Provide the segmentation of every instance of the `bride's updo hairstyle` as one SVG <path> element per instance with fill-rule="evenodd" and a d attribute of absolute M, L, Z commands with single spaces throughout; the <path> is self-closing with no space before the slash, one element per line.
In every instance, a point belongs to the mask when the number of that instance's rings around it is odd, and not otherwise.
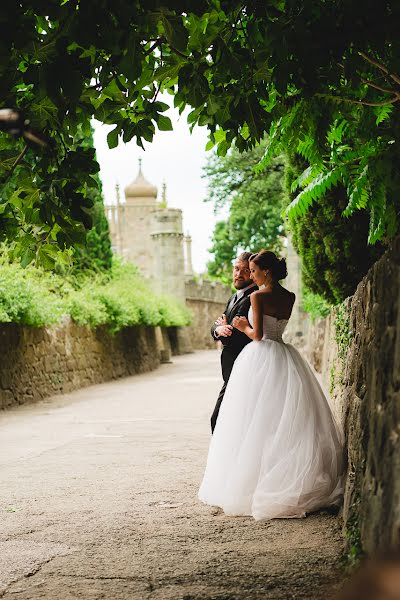
<path fill-rule="evenodd" d="M 283 258 L 279 259 L 273 251 L 262 250 L 257 253 L 250 256 L 249 261 L 254 263 L 262 270 L 269 270 L 271 273 L 274 279 L 278 281 L 287 277 L 287 271 L 286 260 Z"/>

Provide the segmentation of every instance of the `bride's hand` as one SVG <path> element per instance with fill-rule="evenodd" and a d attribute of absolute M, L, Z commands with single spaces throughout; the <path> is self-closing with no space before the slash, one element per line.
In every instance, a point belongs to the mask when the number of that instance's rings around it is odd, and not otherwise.
<path fill-rule="evenodd" d="M 241 317 L 235 316 L 232 322 L 232 325 L 240 331 L 244 333 L 245 329 L 249 326 L 249 323 L 246 317 L 240 316 Z"/>

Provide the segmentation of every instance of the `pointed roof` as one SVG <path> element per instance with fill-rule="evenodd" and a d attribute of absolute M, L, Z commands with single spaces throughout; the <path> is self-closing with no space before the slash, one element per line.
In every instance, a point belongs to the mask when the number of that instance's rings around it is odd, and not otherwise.
<path fill-rule="evenodd" d="M 156 198 L 158 193 L 157 187 L 148 182 L 144 176 L 142 172 L 141 165 L 142 160 L 139 158 L 139 171 L 137 176 L 135 180 L 128 185 L 125 189 L 125 196 L 127 200 L 130 198 L 145 197 L 149 197 Z"/>

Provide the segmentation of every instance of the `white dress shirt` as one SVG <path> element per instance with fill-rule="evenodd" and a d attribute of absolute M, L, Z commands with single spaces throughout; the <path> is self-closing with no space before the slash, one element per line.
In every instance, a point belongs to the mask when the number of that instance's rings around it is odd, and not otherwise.
<path fill-rule="evenodd" d="M 250 285 L 245 288 L 237 290 L 236 293 L 236 302 L 243 297 L 243 296 L 247 290 L 254 286 L 255 288 L 255 284 L 253 283 L 250 284 Z"/>

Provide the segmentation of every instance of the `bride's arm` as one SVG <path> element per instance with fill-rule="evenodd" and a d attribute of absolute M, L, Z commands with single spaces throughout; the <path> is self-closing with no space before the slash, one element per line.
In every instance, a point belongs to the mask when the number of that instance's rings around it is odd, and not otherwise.
<path fill-rule="evenodd" d="M 247 335 L 250 339 L 258 341 L 262 339 L 263 333 L 263 308 L 261 295 L 256 292 L 251 294 L 250 298 L 253 314 L 253 329 L 250 325 L 248 321 L 245 317 L 235 317 L 232 322 L 233 326 Z"/>

